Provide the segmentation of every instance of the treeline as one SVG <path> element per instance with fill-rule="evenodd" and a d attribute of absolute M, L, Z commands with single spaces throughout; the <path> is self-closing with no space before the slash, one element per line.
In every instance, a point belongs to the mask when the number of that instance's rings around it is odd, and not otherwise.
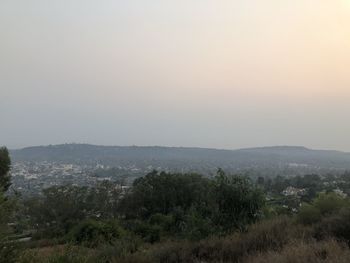
<path fill-rule="evenodd" d="M 78 244 L 82 243 L 89 247 L 98 245 L 97 240 L 103 243 L 112 243 L 114 238 L 126 233 L 140 238 L 145 242 L 154 243 L 166 238 L 181 238 L 193 240 L 198 240 L 213 235 L 223 235 L 238 230 L 244 230 L 246 226 L 262 218 L 265 199 L 261 190 L 253 185 L 248 179 L 235 176 L 227 176 L 221 171 L 212 180 L 196 174 L 172 174 L 155 171 L 135 181 L 131 189 L 126 189 L 117 184 L 109 182 L 103 182 L 95 188 L 71 186 L 52 187 L 44 190 L 42 197 L 23 200 L 23 208 L 17 217 L 26 219 L 18 223 L 17 228 L 22 231 L 29 230 L 33 231 L 35 239 L 57 239 L 61 242 L 69 241 Z M 110 234 L 104 232 L 103 228 L 111 230 Z M 87 229 L 92 232 L 86 233 Z"/>

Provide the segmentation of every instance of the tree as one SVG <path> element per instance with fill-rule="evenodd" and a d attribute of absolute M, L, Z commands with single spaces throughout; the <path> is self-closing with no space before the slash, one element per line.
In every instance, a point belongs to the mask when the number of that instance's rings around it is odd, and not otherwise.
<path fill-rule="evenodd" d="M 70 231 L 77 223 L 85 219 L 98 219 L 103 220 L 117 217 L 117 205 L 120 198 L 121 189 L 116 184 L 108 182 L 103 182 L 95 187 L 59 186 L 51 187 L 43 190 L 43 196 L 39 198 L 33 198 L 26 201 L 25 205 L 28 210 L 27 212 L 33 224 L 39 228 L 38 234 L 46 236 L 59 236 L 64 235 Z"/>
<path fill-rule="evenodd" d="M 314 198 L 313 205 L 319 210 L 322 215 L 328 215 L 338 211 L 342 208 L 345 207 L 349 207 L 350 205 L 349 200 L 341 197 L 335 193 L 321 193 L 315 200 Z"/>
<path fill-rule="evenodd" d="M 197 174 L 174 174 L 153 172 L 135 181 L 131 192 L 125 196 L 122 203 L 124 212 L 127 219 L 141 219 L 147 222 L 154 214 L 169 215 L 173 218 L 173 228 L 177 234 L 187 233 L 185 236 L 196 239 L 201 238 L 211 233 L 224 232 L 228 232 L 235 229 L 243 229 L 246 225 L 254 222 L 261 216 L 265 200 L 261 190 L 253 185 L 246 177 L 238 176 L 227 176 L 220 168 L 217 175 L 214 179 L 210 179 Z"/>
<path fill-rule="evenodd" d="M 248 178 L 239 176 L 227 176 L 223 171 L 219 171 L 215 179 L 214 183 L 215 201 L 217 205 L 217 211 L 214 213 L 216 222 L 225 230 L 242 229 L 248 224 L 255 222 L 262 214 L 262 210 L 265 204 L 265 199 L 261 190 L 254 186 Z"/>
<path fill-rule="evenodd" d="M 297 217 L 298 221 L 303 224 L 312 224 L 318 222 L 321 218 L 321 213 L 319 209 L 312 205 L 306 203 L 301 206 L 301 207 Z"/>
<path fill-rule="evenodd" d="M 0 150 L 0 188 L 5 192 L 7 191 L 11 183 L 10 182 L 10 177 L 9 173 L 11 164 L 9 153 L 6 147 L 1 147 Z"/>
<path fill-rule="evenodd" d="M 172 174 L 163 172 L 159 173 L 155 171 L 134 181 L 132 192 L 125 196 L 123 200 L 123 209 L 128 217 L 146 219 L 153 215 L 158 213 L 163 214 L 168 214 L 172 212 L 177 208 L 182 208 L 185 212 L 194 206 L 199 207 L 209 207 L 208 203 L 211 199 L 207 196 L 210 194 L 210 180 L 197 174 Z"/>
<path fill-rule="evenodd" d="M 300 223 L 307 224 L 312 224 L 320 221 L 322 218 L 331 216 L 337 213 L 343 209 L 350 210 L 350 203 L 348 199 L 341 197 L 334 193 L 322 193 L 309 204 L 304 203 L 301 208 L 298 214 L 298 219 Z"/>
<path fill-rule="evenodd" d="M 7 148 L 3 147 L 0 150 L 0 263 L 4 262 L 8 263 L 11 262 L 15 262 L 15 243 L 9 243 L 8 238 L 11 233 L 11 229 L 8 226 L 9 221 L 14 209 L 14 199 L 7 197 L 5 193 L 8 189 L 10 185 L 10 176 L 9 174 L 11 162 Z"/>
<path fill-rule="evenodd" d="M 265 178 L 261 176 L 259 176 L 257 180 L 257 184 L 261 186 L 264 186 L 265 182 Z"/>
<path fill-rule="evenodd" d="M 84 220 L 76 225 L 70 232 L 68 235 L 68 240 L 73 242 L 77 244 L 82 244 L 89 247 L 96 247 L 102 244 L 111 244 L 117 239 L 121 237 L 124 233 L 123 229 L 120 226 L 118 222 L 114 220 L 106 221 L 107 222 L 93 220 L 89 218 L 88 220 Z"/>

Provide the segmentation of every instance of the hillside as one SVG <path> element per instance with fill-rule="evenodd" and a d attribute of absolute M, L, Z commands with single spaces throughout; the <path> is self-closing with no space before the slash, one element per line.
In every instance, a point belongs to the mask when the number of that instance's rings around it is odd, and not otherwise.
<path fill-rule="evenodd" d="M 100 146 L 84 144 L 64 144 L 60 145 L 56 145 L 32 147 L 11 151 L 11 156 L 14 161 L 42 161 L 72 163 L 85 163 L 90 164 L 97 163 L 111 166 L 124 165 L 135 165 L 139 167 L 145 167 L 151 165 L 155 167 L 174 169 L 210 169 L 214 167 L 222 167 L 228 169 L 240 170 L 260 168 L 267 169 L 305 169 L 312 172 L 314 170 L 343 170 L 350 169 L 350 153 L 336 151 L 320 150 L 313 150 L 303 147 L 282 146 L 244 149 L 234 150 L 225 150 L 201 148 L 165 147 L 144 147 L 132 146 L 128 147 L 114 146 Z"/>

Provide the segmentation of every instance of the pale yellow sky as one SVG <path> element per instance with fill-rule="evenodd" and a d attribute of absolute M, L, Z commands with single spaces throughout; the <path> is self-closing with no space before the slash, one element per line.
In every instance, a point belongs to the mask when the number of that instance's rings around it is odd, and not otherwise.
<path fill-rule="evenodd" d="M 69 142 L 82 142 L 127 145 L 131 144 L 150 145 L 200 146 L 224 148 L 234 148 L 269 145 L 303 145 L 316 148 L 350 150 L 348 114 L 350 110 L 350 0 L 263 0 L 238 1 L 180 0 L 176 1 L 164 0 L 145 1 L 141 0 L 120 1 L 72 0 L 53 1 L 39 0 L 1 0 L 0 5 L 0 108 L 0 118 L 6 121 L 6 126 L 2 131 L 0 143 L 16 147 L 27 145 Z"/>

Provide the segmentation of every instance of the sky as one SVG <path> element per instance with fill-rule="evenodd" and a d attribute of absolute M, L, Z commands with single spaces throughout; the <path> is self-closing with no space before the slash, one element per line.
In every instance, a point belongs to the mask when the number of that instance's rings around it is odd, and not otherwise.
<path fill-rule="evenodd" d="M 107 145 L 148 145 L 205 147 L 230 149 L 277 145 L 296 145 L 319 149 L 333 149 L 350 151 L 350 0 L 163 0 L 103 0 L 62 0 L 58 1 L 36 0 L 0 0 L 0 145 L 16 148 L 28 146 L 67 143 L 87 143 Z"/>

